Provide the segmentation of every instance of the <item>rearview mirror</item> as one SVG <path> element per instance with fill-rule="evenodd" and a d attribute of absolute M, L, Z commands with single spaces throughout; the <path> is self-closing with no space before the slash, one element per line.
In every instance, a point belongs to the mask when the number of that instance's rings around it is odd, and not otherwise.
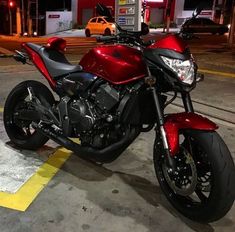
<path fill-rule="evenodd" d="M 147 35 L 149 32 L 149 26 L 147 24 L 142 22 L 141 25 L 141 35 Z"/>
<path fill-rule="evenodd" d="M 192 16 L 195 17 L 197 17 L 206 6 L 207 5 L 203 2 L 201 2 L 193 12 Z"/>
<path fill-rule="evenodd" d="M 96 6 L 96 11 L 98 15 L 108 17 L 110 19 L 112 19 L 112 16 L 110 10 L 104 5 L 100 3 L 99 2 Z"/>
<path fill-rule="evenodd" d="M 201 13 L 202 9 L 200 8 L 196 8 L 193 12 L 193 17 L 195 17 L 199 15 Z"/>

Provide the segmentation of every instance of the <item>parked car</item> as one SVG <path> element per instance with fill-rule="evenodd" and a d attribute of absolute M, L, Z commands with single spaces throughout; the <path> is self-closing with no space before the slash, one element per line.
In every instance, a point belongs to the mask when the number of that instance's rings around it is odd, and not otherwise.
<path fill-rule="evenodd" d="M 187 33 L 208 33 L 217 34 L 223 35 L 223 34 L 228 32 L 229 30 L 228 26 L 226 25 L 218 24 L 211 20 L 207 18 L 192 18 L 194 19 L 190 19 L 186 20 L 182 26 L 182 32 Z"/>
<path fill-rule="evenodd" d="M 107 17 L 94 17 L 89 20 L 87 25 L 85 29 L 85 35 L 88 37 L 95 34 L 100 35 L 111 35 L 115 33 L 115 25 L 113 21 L 108 19 Z"/>

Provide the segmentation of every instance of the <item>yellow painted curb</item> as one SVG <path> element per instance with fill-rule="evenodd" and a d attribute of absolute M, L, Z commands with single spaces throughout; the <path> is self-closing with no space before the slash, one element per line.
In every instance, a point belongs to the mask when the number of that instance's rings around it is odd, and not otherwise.
<path fill-rule="evenodd" d="M 4 192 L 0 192 L 0 206 L 21 211 L 25 211 L 30 205 L 37 196 L 49 182 L 53 177 L 59 170 L 61 166 L 65 163 L 67 159 L 71 156 L 72 152 L 71 152 L 64 148 L 62 148 L 53 153 L 49 158 L 38 170 L 18 191 L 17 193 L 13 194 L 6 193 Z"/>
<path fill-rule="evenodd" d="M 235 78 L 235 74 L 231 73 L 227 73 L 223 72 L 215 71 L 203 69 L 200 69 L 197 71 L 210 74 L 223 76 L 233 78 Z"/>

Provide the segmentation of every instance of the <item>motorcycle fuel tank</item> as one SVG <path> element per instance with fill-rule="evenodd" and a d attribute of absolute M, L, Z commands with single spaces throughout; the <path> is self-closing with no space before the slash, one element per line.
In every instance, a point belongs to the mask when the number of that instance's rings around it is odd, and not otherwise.
<path fill-rule="evenodd" d="M 114 84 L 124 84 L 129 83 L 133 81 L 147 76 L 148 74 L 147 67 L 143 59 L 141 52 L 136 49 L 123 45 L 104 45 L 92 49 L 82 58 L 79 64 L 83 67 L 84 71 L 94 74 Z"/>

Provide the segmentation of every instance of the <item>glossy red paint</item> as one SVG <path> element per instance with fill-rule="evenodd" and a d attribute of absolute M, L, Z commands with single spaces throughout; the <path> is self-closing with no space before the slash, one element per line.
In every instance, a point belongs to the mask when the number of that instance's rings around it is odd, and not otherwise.
<path fill-rule="evenodd" d="M 179 150 L 179 130 L 182 129 L 193 129 L 207 131 L 213 131 L 219 128 L 218 127 L 215 123 L 214 123 L 208 119 L 200 115 L 193 113 L 187 113 L 183 112 L 183 113 L 172 114 L 166 117 L 165 123 L 164 126 L 166 132 L 167 138 L 169 144 L 170 150 L 172 156 L 176 155 Z"/>
<path fill-rule="evenodd" d="M 183 53 L 188 46 L 182 39 L 175 35 L 170 35 L 160 40 L 155 42 L 155 43 L 148 47 L 149 48 L 155 49 L 159 48 L 162 49 L 166 49 L 173 50 L 180 53 Z"/>
<path fill-rule="evenodd" d="M 133 81 L 138 79 L 146 77 L 148 74 L 146 65 L 143 60 L 141 52 L 133 48 L 127 46 L 121 45 L 108 45 L 104 46 L 100 46 L 92 49 L 81 59 L 80 64 L 83 67 L 84 71 L 92 73 L 100 77 L 105 79 L 113 84 L 125 84 Z"/>
<path fill-rule="evenodd" d="M 43 61 L 39 55 L 33 50 L 28 46 L 27 47 L 27 43 L 23 43 L 22 46 L 27 52 L 30 55 L 31 59 L 37 68 L 43 75 L 44 76 L 45 76 L 49 83 L 52 89 L 55 89 L 56 83 L 50 75 L 46 68 L 46 67 Z"/>
<path fill-rule="evenodd" d="M 62 38 L 56 37 L 52 37 L 48 39 L 46 47 L 49 48 L 60 51 L 61 52 L 65 52 L 66 50 L 66 40 L 65 40 Z"/>

